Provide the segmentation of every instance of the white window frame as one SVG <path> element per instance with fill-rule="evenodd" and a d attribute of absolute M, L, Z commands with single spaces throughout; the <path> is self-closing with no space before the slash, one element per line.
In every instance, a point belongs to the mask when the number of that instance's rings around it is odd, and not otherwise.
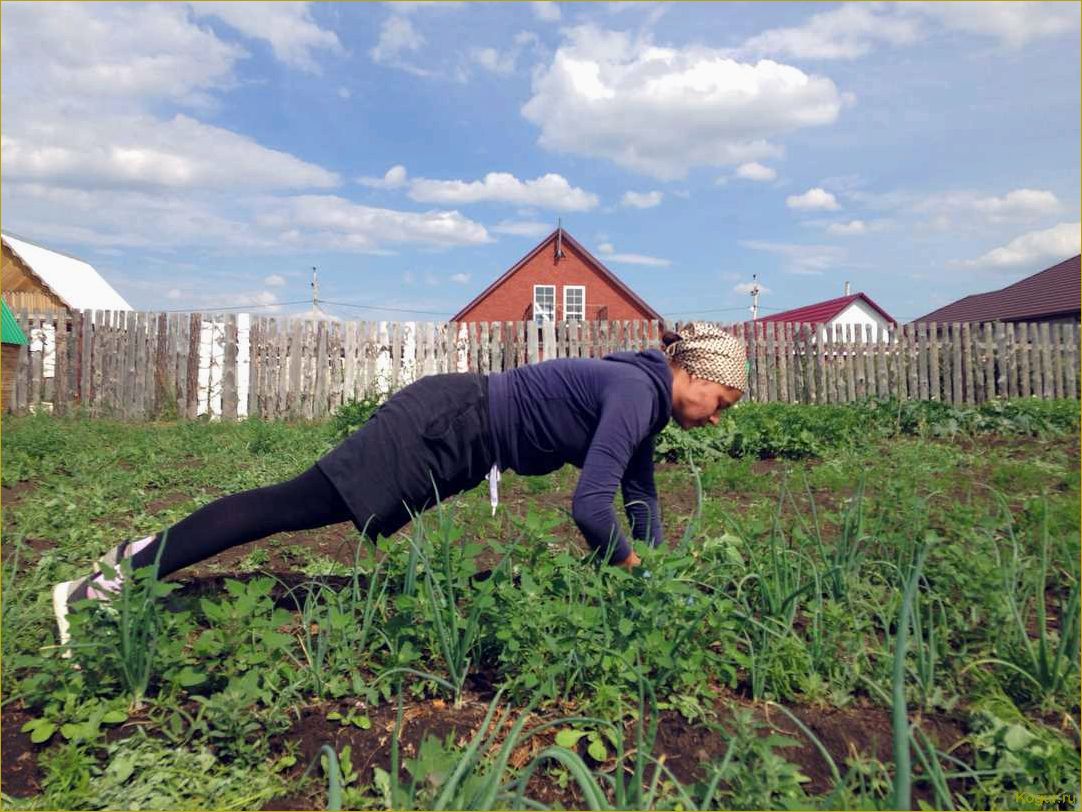
<path fill-rule="evenodd" d="M 586 321 L 586 289 L 585 285 L 565 285 L 563 288 L 563 296 L 564 316 L 565 320 L 572 320 L 572 316 L 569 315 L 568 300 L 568 295 L 569 291 L 581 291 L 581 315 L 577 316 L 575 320 Z"/>
<path fill-rule="evenodd" d="M 555 321 L 556 317 L 556 285 L 539 285 L 535 284 L 533 287 L 533 306 L 534 320 L 536 324 L 542 324 L 548 321 Z M 551 290 L 552 301 L 551 312 L 543 311 L 538 302 L 538 290 L 545 289 Z"/>

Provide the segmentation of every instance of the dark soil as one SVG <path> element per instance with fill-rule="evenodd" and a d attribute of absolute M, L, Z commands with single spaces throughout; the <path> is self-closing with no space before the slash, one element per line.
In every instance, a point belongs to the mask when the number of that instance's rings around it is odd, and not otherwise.
<path fill-rule="evenodd" d="M 56 542 L 47 539 L 31 538 L 24 538 L 22 542 L 22 547 L 19 551 L 19 566 L 17 572 L 25 572 L 35 562 L 40 558 L 43 553 L 56 547 Z M 13 563 L 16 552 L 15 544 L 7 541 L 4 546 L 4 563 Z"/>
<path fill-rule="evenodd" d="M 759 736 L 780 732 L 798 743 L 780 752 L 810 779 L 804 786 L 808 794 L 822 794 L 834 788 L 833 773 L 820 752 L 785 714 L 775 707 L 726 695 L 717 702 L 717 724 L 690 723 L 675 712 L 665 711 L 660 718 L 653 756 L 665 755 L 665 764 L 683 785 L 708 778 L 705 766 L 719 761 L 725 754 L 728 739 L 723 731 L 737 709 L 748 708 L 761 726 Z M 273 742 L 277 752 L 287 739 L 299 743 L 298 763 L 289 777 L 296 780 L 324 744 L 332 744 L 338 752 L 351 744 L 352 765 L 364 783 L 371 780 L 373 767 L 390 770 L 390 742 L 395 722 L 395 706 L 389 703 L 372 710 L 346 703 L 306 709 L 291 731 Z M 847 759 L 857 753 L 887 763 L 892 761 L 890 710 L 868 705 L 841 709 L 800 706 L 789 709 L 818 737 L 842 773 Z M 414 755 L 421 741 L 429 735 L 464 746 L 478 729 L 488 706 L 483 696 L 470 695 L 458 709 L 440 700 L 408 703 L 404 711 L 400 753 L 403 761 Z M 582 808 L 583 801 L 573 783 L 562 789 L 539 769 L 528 786 L 528 795 L 549 806 L 555 804 L 569 809 Z M 520 744 L 511 754 L 510 766 L 520 768 L 553 742 L 558 728 L 550 728 L 533 737 L 528 732 L 548 719 L 564 715 L 561 711 L 541 716 L 531 716 Z M 961 741 L 966 733 L 959 721 L 946 718 L 922 718 L 918 724 L 941 749 L 949 750 Z M 323 787 L 313 781 L 300 793 L 271 801 L 263 809 L 312 809 L 322 802 Z M 333 709 L 367 714 L 373 725 L 367 730 L 326 721 L 326 714 Z M 519 710 L 497 715 L 494 722 L 504 733 L 518 717 Z M 918 781 L 914 798 L 932 802 L 932 797 Z M 582 746 L 580 755 L 597 770 L 611 769 L 613 765 L 593 763 Z M 635 731 L 630 724 L 626 733 L 632 741 Z M 410 776 L 403 768 L 401 778 L 407 782 Z M 965 758 L 964 746 L 954 753 Z"/>
<path fill-rule="evenodd" d="M 187 502 L 192 497 L 188 494 L 177 492 L 173 492 L 162 497 L 148 502 L 146 506 L 146 511 L 151 514 L 155 514 L 174 506 Z"/>
<path fill-rule="evenodd" d="M 6 486 L 0 487 L 0 503 L 5 510 L 9 510 L 16 507 L 31 493 L 36 489 L 37 483 L 30 480 L 16 482 L 13 486 Z"/>
<path fill-rule="evenodd" d="M 279 571 L 296 570 L 298 563 L 297 552 L 290 548 L 301 547 L 345 565 L 353 565 L 355 550 L 358 544 L 371 547 L 358 533 L 352 523 L 340 523 L 315 530 L 292 533 L 282 533 L 257 541 L 237 546 L 185 569 L 182 574 L 185 578 L 202 577 L 219 574 L 235 566 L 256 549 L 265 551 L 269 558 L 260 568 L 269 571 Z"/>
<path fill-rule="evenodd" d="M 34 717 L 23 708 L 13 703 L 4 706 L 0 712 L 0 752 L 3 756 L 0 760 L 0 782 L 5 793 L 13 797 L 29 797 L 40 793 L 42 776 L 37 764 L 37 756 L 44 749 L 44 745 L 36 745 L 31 742 L 30 734 L 21 732 L 21 727 Z"/>

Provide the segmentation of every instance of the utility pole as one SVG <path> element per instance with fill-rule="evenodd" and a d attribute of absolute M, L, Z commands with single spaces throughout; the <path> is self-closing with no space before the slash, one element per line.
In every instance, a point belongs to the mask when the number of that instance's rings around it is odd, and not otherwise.
<path fill-rule="evenodd" d="M 752 299 L 752 304 L 750 309 L 752 320 L 757 320 L 759 306 L 758 302 L 760 293 L 760 289 L 757 280 L 757 274 L 753 274 L 753 280 L 750 292 Z"/>

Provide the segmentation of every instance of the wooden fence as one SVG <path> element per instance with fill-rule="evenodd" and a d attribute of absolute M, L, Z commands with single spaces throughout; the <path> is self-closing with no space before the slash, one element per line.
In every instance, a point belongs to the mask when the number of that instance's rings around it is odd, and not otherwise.
<path fill-rule="evenodd" d="M 462 323 L 318 321 L 236 315 L 116 312 L 23 313 L 16 315 L 32 342 L 21 350 L 11 409 L 19 413 L 43 408 L 62 413 L 81 407 L 92 414 L 131 419 L 208 416 L 230 420 L 244 417 L 320 419 L 351 398 L 387 394 L 426 374 L 461 371 L 497 372 L 548 358 L 599 357 L 611 352 L 659 346 L 658 322 L 558 322 L 537 326 L 528 322 Z M 910 324 L 889 332 L 849 326 L 831 330 L 812 324 L 749 323 L 721 325 L 746 343 L 749 361 L 749 400 L 841 404 L 871 396 L 975 404 L 999 397 L 1078 398 L 1079 324 L 997 323 Z"/>

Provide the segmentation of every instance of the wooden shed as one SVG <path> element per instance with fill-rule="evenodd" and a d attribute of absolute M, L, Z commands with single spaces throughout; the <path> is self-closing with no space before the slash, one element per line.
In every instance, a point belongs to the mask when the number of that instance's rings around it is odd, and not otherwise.
<path fill-rule="evenodd" d="M 0 408 L 4 413 L 8 412 L 12 397 L 21 348 L 27 344 L 27 339 L 6 303 L 0 300 L 0 344 L 2 344 L 2 366 L 0 366 L 0 390 L 2 390 L 2 402 Z"/>
<path fill-rule="evenodd" d="M 5 232 L 0 237 L 0 288 L 3 292 L 3 298 L 14 311 L 51 312 L 74 309 L 131 310 L 130 306 L 110 284 L 86 261 L 49 249 Z"/>

